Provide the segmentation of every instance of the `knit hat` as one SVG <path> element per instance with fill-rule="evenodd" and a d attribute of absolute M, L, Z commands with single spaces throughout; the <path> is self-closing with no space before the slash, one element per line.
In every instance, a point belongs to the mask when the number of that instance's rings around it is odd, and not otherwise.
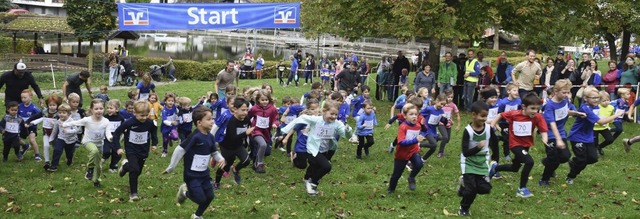
<path fill-rule="evenodd" d="M 491 97 L 497 96 L 497 91 L 494 89 L 488 89 L 490 90 L 483 91 L 481 94 L 481 96 L 485 99 L 487 99 Z"/>

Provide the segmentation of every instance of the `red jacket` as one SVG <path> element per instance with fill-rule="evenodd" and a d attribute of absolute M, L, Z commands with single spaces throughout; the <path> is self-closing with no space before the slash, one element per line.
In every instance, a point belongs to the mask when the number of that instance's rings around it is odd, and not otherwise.
<path fill-rule="evenodd" d="M 400 126 L 398 130 L 397 143 L 396 150 L 394 158 L 396 160 L 409 160 L 413 154 L 418 153 L 420 150 L 418 142 L 415 137 L 420 134 L 421 129 L 421 125 L 417 124 L 410 124 L 405 121 Z M 407 139 L 407 134 L 410 133 L 415 136 L 410 139 Z M 413 143 L 409 146 L 400 144 L 403 142 Z"/>
<path fill-rule="evenodd" d="M 620 81 L 618 77 L 619 70 L 618 69 L 614 69 L 616 70 L 606 72 L 602 78 L 602 79 L 605 85 L 607 85 L 606 89 L 605 87 L 606 92 L 610 93 L 614 93 L 615 91 L 615 86 L 618 85 L 619 85 Z"/>
<path fill-rule="evenodd" d="M 251 132 L 251 137 L 259 136 L 263 137 L 266 142 L 269 143 L 271 142 L 271 130 L 274 125 L 277 126 L 279 125 L 278 119 L 277 121 L 278 113 L 277 109 L 271 102 L 265 107 L 263 107 L 258 104 L 253 106 L 248 113 L 249 118 L 251 119 L 251 123 L 253 127 L 256 127 L 252 133 Z"/>

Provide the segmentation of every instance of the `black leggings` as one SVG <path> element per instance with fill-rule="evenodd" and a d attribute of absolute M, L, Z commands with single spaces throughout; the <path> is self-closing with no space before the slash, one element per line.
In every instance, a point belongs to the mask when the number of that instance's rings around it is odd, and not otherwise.
<path fill-rule="evenodd" d="M 546 156 L 542 161 L 544 168 L 543 173 L 541 179 L 543 181 L 549 181 L 551 177 L 560 164 L 568 162 L 571 156 L 571 154 L 568 148 L 569 146 L 564 138 L 565 148 L 561 149 L 557 148 L 555 139 L 549 139 L 548 144 L 545 148 Z"/>
<path fill-rule="evenodd" d="M 311 183 L 318 185 L 320 180 L 327 174 L 331 171 L 332 167 L 328 157 L 328 152 L 324 153 L 318 153 L 315 157 L 309 153 L 308 160 L 309 165 L 307 169 L 305 176 L 309 175 L 311 179 Z"/>
<path fill-rule="evenodd" d="M 491 160 L 493 160 L 499 163 L 500 157 L 499 137 L 495 134 L 496 130 L 493 128 L 491 128 L 490 133 L 489 143 L 489 147 L 491 151 Z M 506 137 L 508 138 L 508 134 Z"/>
<path fill-rule="evenodd" d="M 516 147 L 511 148 L 511 152 L 516 156 L 512 160 L 512 164 L 500 165 L 496 167 L 496 171 L 501 171 L 518 172 L 524 162 L 524 167 L 522 170 L 520 178 L 520 188 L 527 188 L 528 178 L 530 173 L 533 167 L 534 163 L 533 159 L 528 152 L 529 151 L 529 147 L 516 146 Z"/>
<path fill-rule="evenodd" d="M 102 154 L 102 158 L 106 160 L 110 158 L 111 156 L 109 167 L 111 169 L 117 169 L 117 164 L 121 158 L 121 157 L 122 156 L 117 154 L 117 149 L 115 148 L 115 144 L 105 139 L 104 142 Z"/>
<path fill-rule="evenodd" d="M 308 165 L 308 158 L 309 154 L 306 152 L 296 152 L 295 157 L 293 160 L 293 163 L 294 167 L 301 169 L 306 169 Z M 306 175 L 305 173 L 305 178 L 303 179 L 309 179 L 310 177 L 310 175 Z"/>
<path fill-rule="evenodd" d="M 240 170 L 250 164 L 249 156 L 248 153 L 244 147 L 241 147 L 234 150 L 225 149 L 224 147 L 220 147 L 221 154 L 226 161 L 226 165 L 222 169 L 218 168 L 216 172 L 215 180 L 216 184 L 220 182 L 224 172 L 229 172 L 231 167 L 235 161 L 237 157 L 240 161 L 235 168 L 236 173 L 239 173 Z"/>
<path fill-rule="evenodd" d="M 8 160 L 8 156 L 12 147 L 14 150 L 14 152 L 17 158 L 20 148 L 20 138 L 18 137 L 14 137 L 16 138 L 8 139 L 3 139 L 4 146 L 3 151 L 3 159 L 4 161 Z"/>
<path fill-rule="evenodd" d="M 419 153 L 414 153 L 409 159 L 409 160 L 394 160 L 394 167 L 389 183 L 388 191 L 390 192 L 394 192 L 397 186 L 398 181 L 402 175 L 404 171 L 405 167 L 410 160 L 411 162 L 413 166 L 412 170 L 409 176 L 410 179 L 414 179 L 418 175 L 420 171 L 423 166 L 423 162 L 421 158 L 420 157 Z"/>
<path fill-rule="evenodd" d="M 487 194 L 491 192 L 492 187 L 488 180 L 487 176 L 478 175 L 474 174 L 463 174 L 464 188 L 462 192 L 462 199 L 460 205 L 463 210 L 468 210 L 478 194 Z"/>
<path fill-rule="evenodd" d="M 610 130 L 609 129 L 606 129 L 602 130 L 594 130 L 594 143 L 596 147 L 601 149 L 606 147 L 614 142 L 614 138 Z M 600 143 L 599 142 L 599 135 L 602 135 L 604 139 L 604 141 Z"/>
<path fill-rule="evenodd" d="M 575 178 L 585 169 L 588 164 L 595 164 L 598 160 L 597 149 L 594 143 L 585 143 L 575 142 L 571 141 L 572 149 L 574 156 L 570 163 L 570 171 L 567 177 L 571 178 Z"/>
<path fill-rule="evenodd" d="M 425 147 L 429 148 L 429 149 L 422 158 L 424 160 L 426 160 L 436 151 L 437 147 L 437 137 L 433 135 L 429 134 L 428 133 L 426 137 L 427 141 L 425 142 L 423 142 L 419 144 L 420 148 Z"/>
<path fill-rule="evenodd" d="M 367 135 L 369 136 L 358 136 L 358 141 L 359 143 L 357 149 L 357 156 L 360 157 L 362 153 L 362 149 L 364 149 L 365 153 L 365 155 L 369 156 L 369 148 L 374 144 L 374 140 L 372 135 Z M 366 144 L 365 142 L 366 139 Z"/>
<path fill-rule="evenodd" d="M 129 180 L 130 192 L 131 194 L 138 193 L 138 179 L 141 173 L 145 163 L 146 159 L 147 158 L 140 157 L 134 154 L 126 154 L 127 159 L 128 161 L 123 167 L 124 171 L 128 172 L 129 174 Z"/>
<path fill-rule="evenodd" d="M 196 216 L 202 216 L 202 215 L 208 207 L 214 198 L 213 187 L 211 182 L 211 178 L 209 176 L 201 178 L 193 179 L 186 182 L 188 190 L 186 196 L 198 205 L 198 207 L 195 213 Z"/>
<path fill-rule="evenodd" d="M 450 140 L 451 132 L 451 128 L 447 128 L 443 125 L 437 127 L 440 134 L 441 138 L 439 153 L 444 153 L 444 150 L 446 145 Z"/>

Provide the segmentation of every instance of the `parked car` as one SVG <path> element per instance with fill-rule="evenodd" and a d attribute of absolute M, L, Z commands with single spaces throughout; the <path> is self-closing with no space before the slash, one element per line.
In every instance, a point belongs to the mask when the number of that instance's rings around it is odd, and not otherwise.
<path fill-rule="evenodd" d="M 23 9 L 12 9 L 7 12 L 8 14 L 12 14 L 19 15 L 23 14 L 27 14 L 31 13 L 27 10 Z"/>

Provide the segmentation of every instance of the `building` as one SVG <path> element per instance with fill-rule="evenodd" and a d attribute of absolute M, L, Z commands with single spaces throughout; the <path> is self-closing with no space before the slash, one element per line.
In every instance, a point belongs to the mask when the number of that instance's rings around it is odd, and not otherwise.
<path fill-rule="evenodd" d="M 46 15 L 66 16 L 67 14 L 65 8 L 63 10 L 64 0 L 11 0 L 11 3 L 15 4 L 26 10 L 30 11 L 32 13 Z"/>

